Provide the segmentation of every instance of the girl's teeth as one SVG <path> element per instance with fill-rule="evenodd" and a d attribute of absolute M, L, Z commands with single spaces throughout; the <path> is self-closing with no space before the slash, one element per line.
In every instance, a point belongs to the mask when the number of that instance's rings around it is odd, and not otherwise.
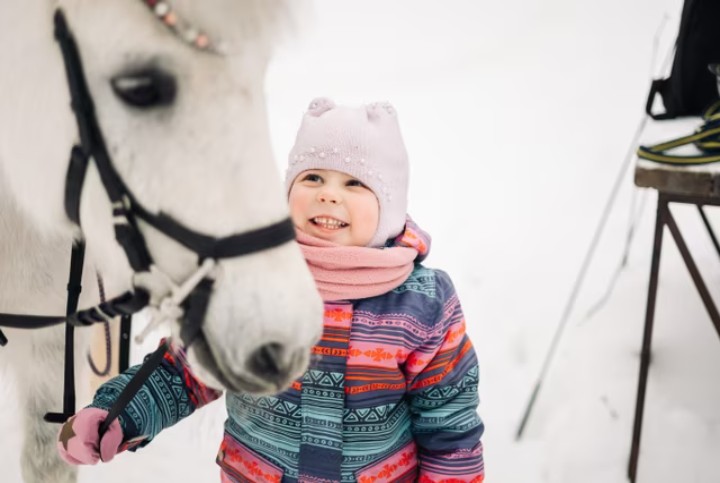
<path fill-rule="evenodd" d="M 325 228 L 332 229 L 337 229 L 346 226 L 346 224 L 340 221 L 333 219 L 321 217 L 319 217 L 312 219 L 315 223 Z"/>

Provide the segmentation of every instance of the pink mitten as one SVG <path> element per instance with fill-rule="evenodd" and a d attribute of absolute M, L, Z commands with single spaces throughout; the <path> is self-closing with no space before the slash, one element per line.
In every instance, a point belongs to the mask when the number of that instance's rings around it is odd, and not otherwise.
<path fill-rule="evenodd" d="M 108 463 L 118 452 L 123 439 L 123 433 L 118 419 L 114 420 L 100 442 L 99 426 L 106 418 L 109 412 L 96 408 L 85 408 L 69 419 L 63 424 L 59 432 L 57 445 L 59 453 L 62 459 L 71 464 L 78 465 L 82 464 L 93 465 L 100 460 Z"/>

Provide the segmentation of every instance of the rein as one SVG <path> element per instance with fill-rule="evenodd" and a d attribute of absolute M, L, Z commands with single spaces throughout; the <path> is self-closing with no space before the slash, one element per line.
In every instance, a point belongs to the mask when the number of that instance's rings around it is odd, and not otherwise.
<path fill-rule="evenodd" d="M 112 299 L 85 310 L 77 311 L 84 255 L 84 241 L 73 245 L 66 316 L 45 316 L 0 314 L 0 326 L 19 328 L 44 328 L 66 321 L 65 388 L 63 413 L 48 413 L 44 418 L 51 422 L 64 422 L 75 413 L 73 362 L 73 328 L 111 320 L 117 316 L 123 317 L 123 340 L 129 340 L 129 316 L 149 306 L 161 320 L 183 320 L 180 337 L 187 350 L 201 331 L 213 286 L 212 271 L 218 260 L 238 257 L 278 246 L 295 239 L 293 224 L 289 218 L 261 228 L 220 238 L 205 235 L 188 228 L 165 213 L 153 214 L 143 206 L 125 184 L 113 165 L 96 116 L 94 104 L 86 81 L 78 48 L 62 10 L 57 9 L 54 16 L 55 36 L 62 53 L 71 99 L 71 105 L 77 122 L 80 143 L 72 148 L 65 186 L 65 212 L 70 219 L 80 227 L 79 207 L 87 168 L 92 160 L 98 170 L 104 188 L 111 202 L 115 237 L 122 248 L 134 273 L 132 289 Z M 198 255 L 198 269 L 186 281 L 178 286 L 155 265 L 136 221 L 140 219 Z M 101 435 L 132 398 L 159 363 L 169 346 L 164 343 L 147 361 L 121 394 L 101 428 Z M 164 288 L 160 293 L 150 280 L 160 281 Z M 0 346 L 8 342 L 0 331 Z M 121 352 L 128 353 L 127 345 Z"/>

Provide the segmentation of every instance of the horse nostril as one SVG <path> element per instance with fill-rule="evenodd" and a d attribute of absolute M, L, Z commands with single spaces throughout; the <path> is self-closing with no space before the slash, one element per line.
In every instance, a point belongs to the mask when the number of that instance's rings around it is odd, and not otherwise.
<path fill-rule="evenodd" d="M 276 378 L 284 373 L 287 369 L 284 360 L 284 348 L 282 344 L 272 342 L 264 345 L 254 351 L 248 359 L 248 369 L 255 375 L 262 378 Z"/>

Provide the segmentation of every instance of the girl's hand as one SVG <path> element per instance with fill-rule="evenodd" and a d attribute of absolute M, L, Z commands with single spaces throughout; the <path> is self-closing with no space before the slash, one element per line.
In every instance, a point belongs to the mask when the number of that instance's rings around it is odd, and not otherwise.
<path fill-rule="evenodd" d="M 78 465 L 84 464 L 93 465 L 99 461 L 108 462 L 116 455 L 123 440 L 123 433 L 118 419 L 114 420 L 100 441 L 99 427 L 108 415 L 107 411 L 96 408 L 86 408 L 81 410 L 62 425 L 58 435 L 57 447 L 61 458 L 69 464 Z"/>

